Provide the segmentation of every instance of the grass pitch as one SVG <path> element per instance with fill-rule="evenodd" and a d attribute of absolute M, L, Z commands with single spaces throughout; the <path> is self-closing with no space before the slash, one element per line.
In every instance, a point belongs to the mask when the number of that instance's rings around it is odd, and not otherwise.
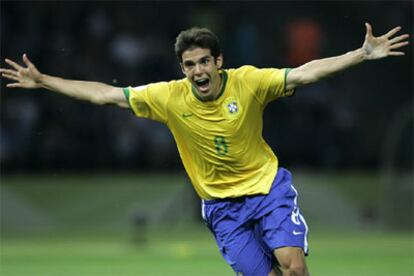
<path fill-rule="evenodd" d="M 192 205 L 178 204 L 188 199 L 189 192 L 181 187 L 190 186 L 183 177 L 170 175 L 146 177 L 128 176 L 28 176 L 2 177 L 0 200 L 1 227 L 0 240 L 0 276 L 149 276 L 172 275 L 182 276 L 193 275 L 207 276 L 235 275 L 221 257 L 211 233 L 200 223 L 185 224 L 190 217 Z M 310 234 L 309 238 L 310 254 L 307 260 L 312 276 L 390 276 L 414 276 L 413 232 L 399 233 L 380 232 L 374 224 L 358 228 L 348 225 L 346 229 L 329 221 L 335 229 L 329 230 L 309 214 Z M 374 207 L 380 204 L 376 193 L 376 175 L 366 179 L 346 179 L 346 185 L 335 185 L 349 189 L 356 188 L 346 194 L 360 196 L 351 202 L 356 206 L 362 202 Z M 151 219 L 146 236 L 140 236 L 131 229 L 130 214 L 137 209 L 146 211 Z M 306 185 L 313 188 L 322 187 L 322 192 L 327 186 L 317 186 L 325 180 L 303 177 L 298 183 L 315 180 L 303 186 L 303 198 L 312 199 L 312 194 L 306 195 Z M 331 187 L 344 177 L 336 176 L 325 181 Z M 310 200 L 304 210 L 311 211 L 316 201 Z M 165 222 L 164 226 L 156 226 L 160 222 Z"/>
<path fill-rule="evenodd" d="M 170 229 L 150 229 L 144 242 L 137 243 L 133 232 L 119 234 L 85 233 L 53 233 L 34 235 L 3 235 L 1 240 L 0 265 L 0 275 L 9 276 L 99 276 L 124 276 L 141 275 L 148 276 L 171 275 L 235 275 L 221 257 L 217 249 L 212 236 L 203 225 L 192 225 L 192 226 Z M 413 233 L 353 233 L 337 232 L 323 233 L 316 231 L 310 238 L 310 255 L 307 259 L 311 275 L 324 275 L 328 276 L 341 275 L 358 275 L 362 276 L 373 275 L 379 276 L 384 275 L 405 276 L 414 275 L 413 260 Z"/>

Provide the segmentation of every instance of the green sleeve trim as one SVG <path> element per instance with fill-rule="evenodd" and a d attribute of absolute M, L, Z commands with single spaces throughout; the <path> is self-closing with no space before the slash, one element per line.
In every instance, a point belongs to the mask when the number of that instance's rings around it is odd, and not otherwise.
<path fill-rule="evenodd" d="M 292 69 L 293 68 L 285 68 L 284 83 L 284 92 L 285 96 L 291 97 L 289 96 L 291 96 L 295 93 L 295 89 L 293 89 L 289 91 L 286 90 L 287 82 L 287 76 Z"/>
<path fill-rule="evenodd" d="M 286 91 L 286 85 L 287 77 L 288 73 L 293 69 L 291 68 L 286 68 L 285 71 L 284 79 L 285 93 Z"/>
<path fill-rule="evenodd" d="M 123 92 L 126 99 L 129 107 L 130 107 L 131 112 L 135 115 L 135 112 L 132 107 L 129 100 L 130 96 L 130 92 L 129 87 L 125 87 L 124 89 L 123 87 Z"/>
<path fill-rule="evenodd" d="M 124 96 L 125 96 L 128 103 L 129 103 L 129 98 L 130 94 L 129 89 L 128 87 L 124 88 L 123 87 Z"/>

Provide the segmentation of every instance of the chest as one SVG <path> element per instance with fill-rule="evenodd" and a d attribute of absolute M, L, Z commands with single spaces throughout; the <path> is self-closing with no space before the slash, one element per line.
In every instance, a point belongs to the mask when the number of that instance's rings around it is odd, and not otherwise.
<path fill-rule="evenodd" d="M 193 136 L 216 137 L 218 136 L 231 137 L 243 135 L 242 133 L 256 124 L 261 124 L 261 118 L 262 114 L 261 107 L 249 97 L 242 97 L 234 95 L 224 98 L 219 102 L 205 105 L 183 100 L 170 109 L 169 120 L 170 128 L 187 136 Z"/>

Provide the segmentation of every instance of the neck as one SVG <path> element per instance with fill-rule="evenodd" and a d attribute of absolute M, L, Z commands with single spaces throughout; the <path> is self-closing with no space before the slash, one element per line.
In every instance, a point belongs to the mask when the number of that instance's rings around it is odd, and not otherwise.
<path fill-rule="evenodd" d="M 221 73 L 220 72 L 219 77 L 220 78 L 219 83 L 217 89 L 216 89 L 214 94 L 213 97 L 214 99 L 213 100 L 217 99 L 220 94 L 221 90 L 222 91 L 224 81 L 223 83 L 223 77 Z"/>

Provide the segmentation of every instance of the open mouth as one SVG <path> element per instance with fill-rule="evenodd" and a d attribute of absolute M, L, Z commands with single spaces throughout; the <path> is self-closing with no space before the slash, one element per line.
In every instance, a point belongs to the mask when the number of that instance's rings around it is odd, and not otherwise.
<path fill-rule="evenodd" d="M 201 78 L 203 79 L 195 80 L 195 84 L 196 84 L 200 92 L 207 92 L 209 88 L 210 80 L 209 78 Z"/>

